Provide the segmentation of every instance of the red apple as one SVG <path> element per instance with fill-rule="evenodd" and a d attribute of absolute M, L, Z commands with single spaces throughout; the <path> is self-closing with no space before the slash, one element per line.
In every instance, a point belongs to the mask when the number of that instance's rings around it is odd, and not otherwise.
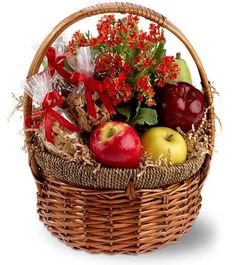
<path fill-rule="evenodd" d="M 197 125 L 203 117 L 205 108 L 205 101 L 204 94 L 200 91 L 190 84 L 185 82 L 179 82 L 174 84 L 166 84 L 163 88 L 159 88 L 156 90 L 157 104 L 158 118 L 161 125 L 175 129 L 179 127 L 185 132 L 192 128 L 192 124 Z"/>
<path fill-rule="evenodd" d="M 138 166 L 140 161 L 141 153 L 141 142 L 139 137 L 136 131 L 132 127 L 125 123 L 117 121 L 110 121 L 95 128 L 90 137 L 89 141 L 89 145 L 90 149 L 93 153 L 98 162 L 99 162 L 103 165 L 110 167 L 123 168 L 133 168 Z"/>

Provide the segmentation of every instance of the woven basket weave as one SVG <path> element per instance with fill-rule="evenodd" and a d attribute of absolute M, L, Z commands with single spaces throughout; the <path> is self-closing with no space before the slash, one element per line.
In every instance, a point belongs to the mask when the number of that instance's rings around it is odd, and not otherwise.
<path fill-rule="evenodd" d="M 54 29 L 44 40 L 36 53 L 28 73 L 28 77 L 38 72 L 46 51 L 59 35 L 72 24 L 82 19 L 95 15 L 107 13 L 127 13 L 137 15 L 159 24 L 177 36 L 183 43 L 189 51 L 197 66 L 205 94 L 206 104 L 209 108 L 207 119 L 210 125 L 208 133 L 211 149 L 205 158 L 201 168 L 196 170 L 184 180 L 174 184 L 170 181 L 167 186 L 159 188 L 151 188 L 142 184 L 137 185 L 133 178 L 129 178 L 121 190 L 107 184 L 102 188 L 95 185 L 90 187 L 78 181 L 75 185 L 64 181 L 64 170 L 55 171 L 54 166 L 46 167 L 47 157 L 33 148 L 32 132 L 27 131 L 26 136 L 29 158 L 29 164 L 37 185 L 38 211 L 40 218 L 50 231 L 69 246 L 95 253 L 120 253 L 135 254 L 147 252 L 174 243 L 186 233 L 192 225 L 198 214 L 201 204 L 201 189 L 209 168 L 214 140 L 214 113 L 211 89 L 205 71 L 197 54 L 188 40 L 176 27 L 163 16 L 156 12 L 144 7 L 129 3 L 108 3 L 89 7 L 73 14 L 62 21 Z M 27 118 L 32 112 L 32 99 L 25 93 L 24 98 L 24 117 Z M 81 171 L 85 176 L 87 170 L 85 166 Z M 176 179 L 173 172 L 173 176 L 169 175 L 170 179 Z M 72 167 L 72 162 L 68 162 L 68 168 Z M 111 170 L 109 174 L 114 174 Z"/>
<path fill-rule="evenodd" d="M 165 187 L 182 181 L 187 179 L 198 172 L 204 160 L 205 156 L 200 156 L 192 158 L 181 164 L 165 167 L 155 167 L 151 166 L 143 169 L 141 167 L 132 169 L 114 168 L 101 167 L 97 168 L 93 166 L 85 165 L 81 165 L 75 162 L 69 162 L 58 156 L 53 155 L 45 151 L 35 150 L 35 159 L 42 170 L 54 177 L 71 184 L 74 184 L 81 187 L 101 189 L 120 189 L 125 190 L 127 187 L 129 182 L 132 181 L 135 189 L 143 188 L 148 189 Z"/>

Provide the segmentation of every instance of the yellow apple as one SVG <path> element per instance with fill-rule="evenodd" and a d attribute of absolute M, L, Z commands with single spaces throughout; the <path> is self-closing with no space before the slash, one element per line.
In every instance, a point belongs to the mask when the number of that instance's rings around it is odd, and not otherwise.
<path fill-rule="evenodd" d="M 154 127 L 149 129 L 145 132 L 141 138 L 142 145 L 145 151 L 150 154 L 153 161 L 157 161 L 160 157 L 164 159 L 169 163 L 176 164 L 182 163 L 186 160 L 187 154 L 187 148 L 186 143 L 183 137 L 176 131 L 170 128 L 164 127 Z"/>

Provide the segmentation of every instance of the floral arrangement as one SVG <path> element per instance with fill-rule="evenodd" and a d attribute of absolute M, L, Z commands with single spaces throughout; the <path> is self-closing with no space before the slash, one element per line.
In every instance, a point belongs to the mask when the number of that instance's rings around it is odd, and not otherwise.
<path fill-rule="evenodd" d="M 150 23 L 149 33 L 138 29 L 139 17 L 130 15 L 121 19 L 116 20 L 113 14 L 103 17 L 97 24 L 98 35 L 95 39 L 88 34 L 82 34 L 79 30 L 74 34 L 69 44 L 70 50 L 74 53 L 78 47 L 89 46 L 98 52 L 98 56 L 96 60 L 96 64 L 95 75 L 99 78 L 104 79 L 104 88 L 112 99 L 114 104 L 116 105 L 123 101 L 126 102 L 135 97 L 139 102 L 143 102 L 149 107 L 156 104 L 153 98 L 155 93 L 153 88 L 155 85 L 162 86 L 168 81 L 176 78 L 178 71 L 178 65 L 176 64 L 173 56 L 166 56 L 164 48 L 165 41 L 164 32 L 160 30 L 160 25 Z"/>
<path fill-rule="evenodd" d="M 114 106 L 124 103 L 123 105 L 131 100 L 140 105 L 145 105 L 149 107 L 157 105 L 154 98 L 156 85 L 162 87 L 167 82 L 176 78 L 179 70 L 178 66 L 175 62 L 174 56 L 166 56 L 164 47 L 165 43 L 164 33 L 158 24 L 151 23 L 149 27 L 149 33 L 139 29 L 138 25 L 139 21 L 139 17 L 130 15 L 121 19 L 116 20 L 114 15 L 105 15 L 99 21 L 97 25 L 98 37 L 92 37 L 89 32 L 84 34 L 79 31 L 75 32 L 69 44 L 70 52 L 75 53 L 78 48 L 82 47 L 89 46 L 94 50 L 97 55 L 96 59 L 95 76 L 103 81 L 103 89 L 109 96 Z M 123 113 L 128 110 L 119 108 L 118 111 Z"/>
<path fill-rule="evenodd" d="M 104 166 L 129 168 L 138 167 L 143 156 L 148 152 L 153 162 L 166 160 L 165 165 L 182 163 L 187 159 L 188 149 L 188 144 L 183 136 L 194 127 L 198 127 L 201 123 L 205 110 L 204 96 L 199 90 L 192 86 L 191 74 L 185 61 L 179 57 L 168 56 L 165 47 L 166 40 L 163 29 L 158 24 L 150 23 L 148 32 L 139 28 L 139 17 L 131 15 L 118 19 L 113 15 L 104 15 L 97 23 L 97 36 L 92 36 L 90 32 L 84 33 L 78 31 L 73 34 L 72 38 L 68 44 L 60 40 L 47 50 L 44 62 L 44 71 L 26 80 L 26 91 L 36 103 L 34 113 L 25 120 L 26 127 L 35 130 L 37 138 L 49 152 L 70 160 L 80 161 L 86 157 L 86 161 L 96 160 Z M 177 127 L 181 134 L 177 131 Z"/>

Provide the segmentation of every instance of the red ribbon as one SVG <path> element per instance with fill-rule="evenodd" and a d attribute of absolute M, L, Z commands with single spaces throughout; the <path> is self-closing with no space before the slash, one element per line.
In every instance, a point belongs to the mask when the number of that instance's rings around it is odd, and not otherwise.
<path fill-rule="evenodd" d="M 72 84 L 76 86 L 78 86 L 79 81 L 82 81 L 86 87 L 85 94 L 87 104 L 88 112 L 89 115 L 95 118 L 97 118 L 95 104 L 92 97 L 93 92 L 97 92 L 99 95 L 99 97 L 107 110 L 111 113 L 114 114 L 116 113 L 114 108 L 111 102 L 109 97 L 103 92 L 102 83 L 97 80 L 96 80 L 91 77 L 86 77 L 82 74 L 77 72 L 70 73 L 65 70 L 64 65 L 64 59 L 72 55 L 72 53 L 70 52 L 65 53 L 56 57 L 56 53 L 55 48 L 51 47 L 47 50 L 46 55 L 48 62 L 48 68 L 51 76 L 53 76 L 56 70 L 59 75 L 60 75 L 67 81 Z"/>
<path fill-rule="evenodd" d="M 48 62 L 48 69 L 51 76 L 51 77 L 54 75 L 55 71 L 67 81 L 73 84 L 73 85 L 77 85 L 77 83 L 72 81 L 71 78 L 71 76 L 72 74 L 65 70 L 64 65 L 64 59 L 72 55 L 71 51 L 58 56 L 56 56 L 56 52 L 54 48 L 53 47 L 49 47 L 46 53 L 46 55 Z"/>
<path fill-rule="evenodd" d="M 87 77 L 84 75 L 80 73 L 76 72 L 73 72 L 71 78 L 72 82 L 75 83 L 81 80 L 84 84 L 86 89 L 85 90 L 85 96 L 87 104 L 88 114 L 93 117 L 97 118 L 96 108 L 92 96 L 94 92 L 97 92 L 103 104 L 109 113 L 115 114 L 116 113 L 114 108 L 111 102 L 109 97 L 103 92 L 103 87 L 101 82 L 92 78 L 93 77 Z"/>
<path fill-rule="evenodd" d="M 54 92 L 49 92 L 45 97 L 42 103 L 42 109 L 37 111 L 25 119 L 25 126 L 28 128 L 38 129 L 40 125 L 44 118 L 45 119 L 44 121 L 45 133 L 47 141 L 53 144 L 54 144 L 54 137 L 52 133 L 52 118 L 53 118 L 58 121 L 61 125 L 70 131 L 75 132 L 80 132 L 80 129 L 64 118 L 58 113 L 54 110 L 53 109 L 54 107 L 62 105 L 64 101 L 60 95 L 57 91 L 52 91 Z"/>

